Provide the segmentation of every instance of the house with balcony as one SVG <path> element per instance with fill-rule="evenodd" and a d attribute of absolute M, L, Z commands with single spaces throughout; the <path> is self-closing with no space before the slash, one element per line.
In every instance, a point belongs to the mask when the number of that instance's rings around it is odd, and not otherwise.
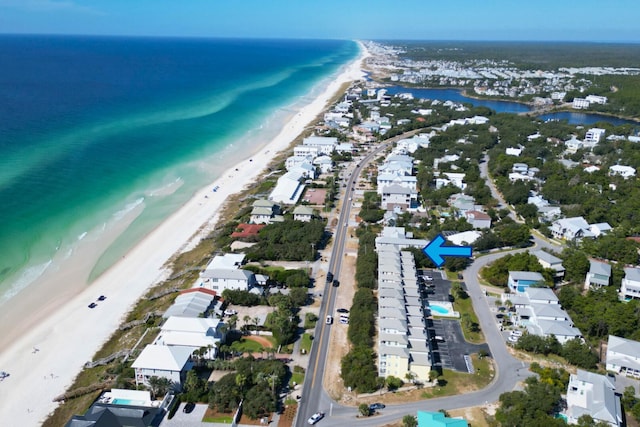
<path fill-rule="evenodd" d="M 546 284 L 543 275 L 537 272 L 523 271 L 509 271 L 508 282 L 508 286 L 511 292 L 525 292 L 525 290 L 532 286 L 537 286 Z"/>
<path fill-rule="evenodd" d="M 611 335 L 609 335 L 606 356 L 606 370 L 615 373 L 632 377 L 636 379 L 640 379 L 640 342 L 627 339 Z"/>
<path fill-rule="evenodd" d="M 162 326 L 159 334 L 153 342 L 153 345 L 161 345 L 173 347 L 186 347 L 190 349 L 192 354 L 196 350 L 203 348 L 209 349 L 202 356 L 207 359 L 212 360 L 216 358 L 218 345 L 224 341 L 225 337 L 225 325 L 220 319 L 214 318 L 186 317 L 170 316 Z"/>
<path fill-rule="evenodd" d="M 418 206 L 418 195 L 417 190 L 394 184 L 383 187 L 382 192 L 381 205 L 381 209 L 388 210 L 396 210 L 403 212 L 412 209 L 416 209 Z"/>
<path fill-rule="evenodd" d="M 309 222 L 313 219 L 314 213 L 313 208 L 307 206 L 299 205 L 301 206 L 296 206 L 296 207 L 293 212 L 294 218 L 295 221 Z"/>
<path fill-rule="evenodd" d="M 383 192 L 383 188 L 393 185 L 398 185 L 417 192 L 417 177 L 409 175 L 398 175 L 385 173 L 377 175 L 377 193 L 382 196 Z"/>
<path fill-rule="evenodd" d="M 324 154 L 330 156 L 334 151 L 338 143 L 337 139 L 338 138 L 334 137 L 309 136 L 311 137 L 304 138 L 302 144 L 303 146 L 312 147 L 316 147 L 318 150 L 318 155 Z"/>
<path fill-rule="evenodd" d="M 253 202 L 252 206 L 252 210 L 250 216 L 250 223 L 255 224 L 269 224 L 276 221 L 281 221 L 284 219 L 280 214 L 280 207 L 272 201 L 264 199 L 258 199 Z"/>
<path fill-rule="evenodd" d="M 604 286 L 609 286 L 611 279 L 611 265 L 605 262 L 598 261 L 594 260 L 590 260 L 590 268 L 586 276 L 585 283 L 585 289 L 587 290 L 591 288 L 598 289 Z"/>
<path fill-rule="evenodd" d="M 621 298 L 625 300 L 640 299 L 640 268 L 626 267 L 624 269 L 625 277 L 621 281 L 621 285 L 619 293 Z"/>
<path fill-rule="evenodd" d="M 135 371 L 135 376 L 136 386 L 142 385 L 149 386 L 149 378 L 154 377 L 165 378 L 169 380 L 177 390 L 181 390 L 183 381 L 186 377 L 186 373 L 194 366 L 191 357 L 193 351 L 190 347 L 178 346 L 152 345 L 147 345 L 133 363 L 132 367 Z"/>
<path fill-rule="evenodd" d="M 559 279 L 563 277 L 565 273 L 565 269 L 562 263 L 562 259 L 559 258 L 545 251 L 538 250 L 530 253 L 535 256 L 542 267 L 546 269 L 551 269 L 555 271 L 554 277 Z"/>
<path fill-rule="evenodd" d="M 591 238 L 595 237 L 593 233 L 590 229 L 590 226 L 583 217 L 573 217 L 569 218 L 563 218 L 553 222 L 550 230 L 554 238 L 572 241 L 579 241 L 583 238 Z"/>
<path fill-rule="evenodd" d="M 584 415 L 588 415 L 596 422 L 602 422 L 611 426 L 618 427 L 622 425 L 624 417 L 622 410 L 620 396 L 616 393 L 615 378 L 607 376 L 601 375 L 578 369 L 576 374 L 571 374 L 567 390 L 566 397 L 567 408 L 565 412 L 569 424 L 577 424 L 580 417 Z"/>

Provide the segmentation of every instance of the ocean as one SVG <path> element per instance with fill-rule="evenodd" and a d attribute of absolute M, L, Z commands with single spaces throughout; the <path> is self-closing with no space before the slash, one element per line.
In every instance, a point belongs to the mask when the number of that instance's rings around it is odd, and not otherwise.
<path fill-rule="evenodd" d="M 100 255 L 92 267 L 89 282 L 107 269 L 139 240 L 191 198 L 196 191 L 214 180 L 237 159 L 245 157 L 278 133 L 282 125 L 300 107 L 316 97 L 325 83 L 358 54 L 358 46 L 354 41 L 142 38 L 2 35 L 0 43 L 0 151 L 0 305 L 37 280 L 46 280 L 46 274 L 70 258 L 83 239 L 97 239 L 128 217 L 126 230 Z"/>

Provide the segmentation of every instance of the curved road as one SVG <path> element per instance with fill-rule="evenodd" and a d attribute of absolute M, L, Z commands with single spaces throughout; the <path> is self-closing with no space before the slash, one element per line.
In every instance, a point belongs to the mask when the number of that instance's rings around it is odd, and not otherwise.
<path fill-rule="evenodd" d="M 328 348 L 329 328 L 323 321 L 327 313 L 333 313 L 336 293 L 330 284 L 325 285 L 325 294 L 320 309 L 320 320 L 316 328 L 316 338 L 310 355 L 309 364 L 303 388 L 296 426 L 306 425 L 306 420 L 315 412 L 322 411 L 326 414 L 324 419 L 319 423 L 323 426 L 343 426 L 353 422 L 360 426 L 373 427 L 396 421 L 406 414 L 413 414 L 418 410 L 448 410 L 476 406 L 496 401 L 502 393 L 513 390 L 520 381 L 530 375 L 527 364 L 512 357 L 509 353 L 505 342 L 478 279 L 481 268 L 506 254 L 521 252 L 533 248 L 529 248 L 491 254 L 479 257 L 462 273 L 493 359 L 496 373 L 491 383 L 482 390 L 460 395 L 425 400 L 399 405 L 388 405 L 379 415 L 366 418 L 357 418 L 359 409 L 338 404 L 329 397 L 322 387 L 322 380 Z M 397 140 L 410 136 L 413 132 L 396 137 L 385 143 L 369 154 L 357 165 L 347 185 L 342 208 L 336 230 L 329 268 L 338 278 L 343 254 L 347 227 L 343 226 L 349 218 L 351 203 L 347 200 L 352 194 L 354 183 L 365 165 L 381 151 Z M 485 162 L 481 163 L 481 174 L 486 178 L 494 197 L 506 206 L 500 195 L 487 177 L 486 156 Z M 559 247 L 534 236 L 535 248 L 549 248 L 557 250 Z"/>

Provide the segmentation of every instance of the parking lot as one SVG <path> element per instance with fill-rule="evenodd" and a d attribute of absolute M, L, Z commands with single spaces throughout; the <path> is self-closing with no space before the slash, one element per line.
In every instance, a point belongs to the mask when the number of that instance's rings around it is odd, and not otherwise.
<path fill-rule="evenodd" d="M 442 340 L 432 340 L 434 355 L 434 362 L 446 369 L 450 369 L 463 372 L 468 372 L 467 362 L 465 356 L 484 350 L 489 351 L 488 344 L 472 344 L 467 342 L 464 338 L 459 320 L 458 319 L 427 319 L 427 327 L 432 337 L 435 336 L 442 337 Z M 425 281 L 426 285 L 433 284 L 427 296 L 429 301 L 449 302 L 451 283 L 443 278 L 440 271 L 421 271 L 423 275 L 431 277 L 431 281 Z"/>

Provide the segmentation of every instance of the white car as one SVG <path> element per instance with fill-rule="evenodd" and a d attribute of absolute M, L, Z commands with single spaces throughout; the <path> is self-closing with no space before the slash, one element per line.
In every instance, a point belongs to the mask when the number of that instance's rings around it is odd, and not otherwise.
<path fill-rule="evenodd" d="M 330 325 L 333 323 L 333 317 L 331 315 L 327 315 L 326 320 L 325 324 Z"/>
<path fill-rule="evenodd" d="M 520 337 L 523 335 L 523 332 L 519 330 L 512 330 L 510 334 L 511 336 Z"/>
<path fill-rule="evenodd" d="M 518 342 L 519 338 L 520 337 L 511 335 L 508 337 L 508 341 L 514 343 Z"/>
<path fill-rule="evenodd" d="M 324 417 L 324 413 L 322 412 L 318 412 L 314 414 L 313 414 L 307 421 L 309 425 L 314 425 Z"/>

